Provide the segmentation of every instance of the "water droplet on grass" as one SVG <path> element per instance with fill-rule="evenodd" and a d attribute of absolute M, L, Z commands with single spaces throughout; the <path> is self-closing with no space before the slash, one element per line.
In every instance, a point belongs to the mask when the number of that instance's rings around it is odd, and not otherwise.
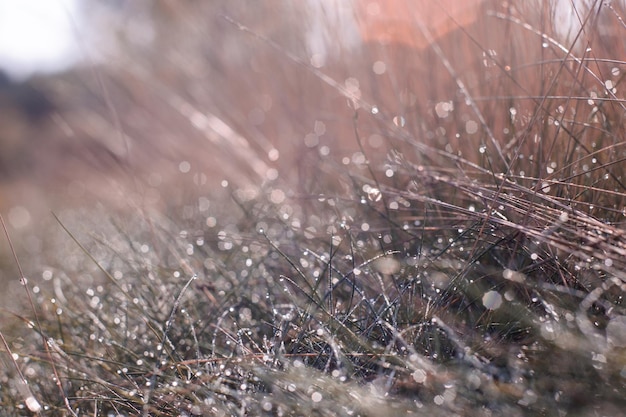
<path fill-rule="evenodd" d="M 8 219 L 10 224 L 16 229 L 20 229 L 25 227 L 29 225 L 31 221 L 31 216 L 29 211 L 25 208 L 21 206 L 16 206 L 11 208 L 8 214 Z"/>
<path fill-rule="evenodd" d="M 368 198 L 371 201 L 376 202 L 380 201 L 382 197 L 382 193 L 379 189 L 374 187 L 371 187 L 367 190 Z"/>
<path fill-rule="evenodd" d="M 380 75 L 384 74 L 386 71 L 386 64 L 382 61 L 379 60 L 373 63 L 372 69 L 375 74 Z"/>
<path fill-rule="evenodd" d="M 33 413 L 39 413 L 42 409 L 41 405 L 40 404 L 33 396 L 30 396 L 26 398 L 25 403 L 26 407 Z"/>
<path fill-rule="evenodd" d="M 487 291 L 482 298 L 482 302 L 485 308 L 492 310 L 498 309 L 502 303 L 502 296 L 496 291 Z"/>
<path fill-rule="evenodd" d="M 404 117 L 400 116 L 395 116 L 393 119 L 393 123 L 398 127 L 403 127 L 406 125 L 406 121 Z"/>
<path fill-rule="evenodd" d="M 478 124 L 477 122 L 472 120 L 468 120 L 465 125 L 465 127 L 466 133 L 471 134 L 475 134 L 478 130 Z"/>
<path fill-rule="evenodd" d="M 412 377 L 417 383 L 422 384 L 426 381 L 427 375 L 425 371 L 420 369 L 418 369 L 412 373 Z"/>
<path fill-rule="evenodd" d="M 506 268 L 508 269 L 504 269 L 503 274 L 503 278 L 504 278 L 510 281 L 522 283 L 526 280 L 526 275 L 520 272 L 511 270 L 511 269 Z"/>
<path fill-rule="evenodd" d="M 275 204 L 279 204 L 283 202 L 284 201 L 286 197 L 284 192 L 280 189 L 275 189 L 271 191 L 270 196 L 270 201 Z"/>
<path fill-rule="evenodd" d="M 276 161 L 278 160 L 280 155 L 278 150 L 274 148 L 275 149 L 271 149 L 268 153 L 268 157 L 270 161 Z"/>
<path fill-rule="evenodd" d="M 191 164 L 187 161 L 181 161 L 179 164 L 179 171 L 182 173 L 188 173 L 191 169 Z"/>

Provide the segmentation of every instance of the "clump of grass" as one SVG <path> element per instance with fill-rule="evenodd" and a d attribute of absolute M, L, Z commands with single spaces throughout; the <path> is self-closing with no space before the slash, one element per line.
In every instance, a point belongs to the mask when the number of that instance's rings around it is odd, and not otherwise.
<path fill-rule="evenodd" d="M 337 161 L 331 156 L 316 160 L 318 176 L 308 181 L 306 164 L 301 165 L 303 181 L 277 178 L 255 193 L 229 188 L 231 201 L 190 193 L 156 213 L 87 213 L 99 221 L 92 233 L 83 233 L 85 217 L 59 215 L 59 226 L 83 256 L 75 270 L 89 272 L 89 279 L 78 280 L 62 268 L 45 270 L 54 287 L 34 294 L 33 316 L 21 318 L 2 381 L 1 400 L 7 414 L 30 415 L 24 392 L 43 406 L 41 414 L 76 415 L 405 415 L 410 412 L 434 415 L 568 415 L 617 414 L 624 404 L 625 264 L 622 105 L 620 94 L 622 56 L 603 41 L 589 49 L 564 48 L 549 35 L 555 30 L 530 13 L 524 26 L 519 10 L 496 10 L 490 16 L 526 48 L 510 55 L 490 53 L 479 33 L 470 31 L 437 41 L 426 54 L 434 66 L 423 71 L 447 73 L 421 99 L 403 100 L 405 89 L 381 93 L 375 88 L 406 75 L 408 87 L 412 84 L 410 59 L 389 71 L 390 79 L 360 82 L 361 98 L 351 95 L 354 117 L 343 133 L 355 142 L 351 154 Z M 597 40 L 601 9 L 590 7 L 581 19 L 585 43 Z M 621 33 L 621 9 L 611 8 L 611 33 Z M 359 53 L 364 62 L 378 57 L 374 46 Z M 338 82 L 325 78 L 338 96 L 347 92 Z M 387 140 L 389 151 L 373 145 L 373 136 Z M 461 39 L 475 46 L 459 48 L 465 55 L 453 55 Z M 29 392 L 17 387 L 27 380 Z"/>

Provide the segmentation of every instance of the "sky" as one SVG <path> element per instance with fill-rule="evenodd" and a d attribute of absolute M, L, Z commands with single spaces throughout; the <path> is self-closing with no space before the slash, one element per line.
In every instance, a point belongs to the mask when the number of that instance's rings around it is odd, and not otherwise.
<path fill-rule="evenodd" d="M 21 81 L 37 73 L 47 73 L 61 71 L 69 67 L 80 58 L 80 49 L 78 31 L 78 0 L 0 0 L 0 69 L 15 81 Z"/>

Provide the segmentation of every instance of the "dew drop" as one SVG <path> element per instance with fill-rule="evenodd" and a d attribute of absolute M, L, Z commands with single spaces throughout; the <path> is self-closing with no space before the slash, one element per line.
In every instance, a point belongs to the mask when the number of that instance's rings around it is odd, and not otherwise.
<path fill-rule="evenodd" d="M 412 377 L 417 383 L 422 384 L 426 381 L 427 374 L 426 373 L 424 370 L 419 369 L 415 371 L 414 371 L 412 375 Z"/>
<path fill-rule="evenodd" d="M 384 74 L 386 71 L 386 65 L 382 60 L 381 62 L 380 60 L 373 63 L 372 69 L 375 74 L 380 75 Z"/>
<path fill-rule="evenodd" d="M 8 218 L 9 222 L 14 228 L 18 229 L 23 228 L 29 225 L 31 221 L 31 216 L 29 211 L 25 208 L 21 206 L 18 206 L 11 208 L 8 214 Z"/>
<path fill-rule="evenodd" d="M 182 173 L 187 173 L 189 172 L 191 168 L 191 164 L 187 161 L 181 161 L 179 164 L 179 171 Z"/>
<path fill-rule="evenodd" d="M 496 291 L 487 291 L 482 298 L 483 305 L 488 309 L 494 310 L 500 307 L 502 303 L 502 296 Z"/>
<path fill-rule="evenodd" d="M 406 122 L 405 118 L 402 116 L 395 116 L 393 119 L 393 123 L 398 127 L 404 127 L 406 123 Z"/>
<path fill-rule="evenodd" d="M 368 196 L 368 199 L 371 201 L 376 202 L 380 201 L 382 197 L 382 193 L 381 192 L 378 188 L 370 187 L 367 192 Z"/>
<path fill-rule="evenodd" d="M 465 125 L 465 127 L 466 133 L 471 134 L 475 134 L 478 130 L 478 124 L 476 121 L 472 120 L 468 120 Z"/>
<path fill-rule="evenodd" d="M 26 407 L 33 413 L 39 413 L 42 409 L 41 405 L 40 404 L 33 396 L 30 396 L 26 398 L 25 403 Z"/>

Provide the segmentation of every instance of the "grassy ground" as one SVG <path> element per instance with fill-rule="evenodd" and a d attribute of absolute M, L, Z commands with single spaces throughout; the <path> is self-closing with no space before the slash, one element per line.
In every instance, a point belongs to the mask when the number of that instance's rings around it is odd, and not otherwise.
<path fill-rule="evenodd" d="M 242 183 L 201 180 L 211 168 L 193 160 L 174 187 L 162 185 L 158 205 L 146 205 L 131 192 L 120 207 L 65 208 L 50 220 L 36 252 L 13 260 L 32 277 L 23 288 L 24 310 L 3 311 L 3 346 L 0 394 L 3 415 L 186 416 L 199 415 L 376 415 L 567 416 L 623 415 L 626 378 L 626 313 L 623 303 L 626 281 L 623 74 L 623 9 L 596 1 L 579 10 L 582 29 L 562 43 L 547 10 L 513 10 L 487 2 L 482 20 L 460 32 L 450 33 L 422 52 L 403 44 L 367 46 L 318 70 L 291 54 L 290 44 L 272 43 L 282 32 L 275 28 L 253 27 L 244 19 L 255 11 L 229 10 L 241 27 L 219 18 L 234 40 L 270 52 L 258 56 L 249 77 L 231 84 L 217 115 L 252 144 L 238 164 L 275 167 L 250 189 L 254 172 Z M 198 125 L 198 115 L 179 103 L 212 106 L 170 79 L 166 61 L 144 84 L 157 88 L 144 93 L 121 74 L 115 85 L 126 85 L 145 105 L 146 117 L 164 113 L 151 93 L 175 103 L 188 123 L 174 120 L 182 130 Z M 270 90 L 273 101 L 263 125 L 237 113 Z M 298 144 L 274 142 L 281 133 L 290 138 L 299 131 Z M 281 77 L 264 70 L 272 62 L 280 62 Z M 373 64 L 384 58 L 387 71 L 373 74 Z M 212 142 L 212 152 L 223 151 L 225 143 Z M 184 20 L 194 13 L 182 11 L 173 18 Z M 233 178 L 237 165 L 222 167 Z M 138 173 L 133 190 L 144 189 Z M 249 90 L 249 102 L 237 95 Z"/>

